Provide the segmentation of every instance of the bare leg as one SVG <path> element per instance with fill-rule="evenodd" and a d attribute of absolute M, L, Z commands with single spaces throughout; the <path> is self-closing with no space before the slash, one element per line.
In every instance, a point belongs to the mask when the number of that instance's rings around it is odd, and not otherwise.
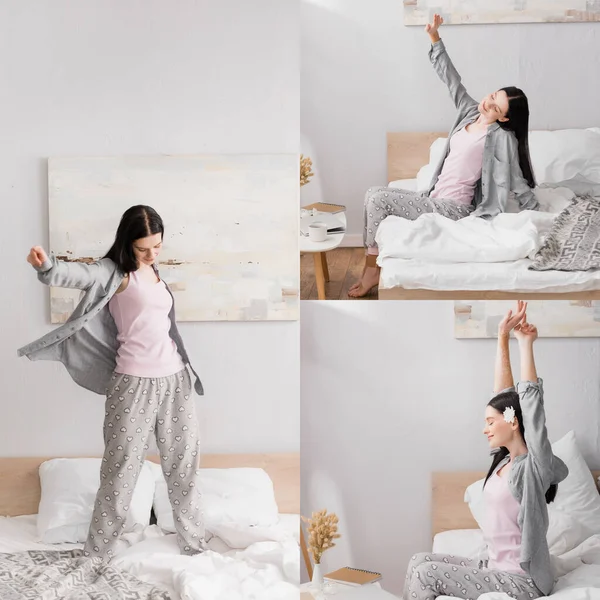
<path fill-rule="evenodd" d="M 377 255 L 372 254 L 368 254 L 366 258 L 361 280 L 354 285 L 350 289 L 348 293 L 349 297 L 358 298 L 366 295 L 379 284 L 380 268 L 376 263 Z"/>

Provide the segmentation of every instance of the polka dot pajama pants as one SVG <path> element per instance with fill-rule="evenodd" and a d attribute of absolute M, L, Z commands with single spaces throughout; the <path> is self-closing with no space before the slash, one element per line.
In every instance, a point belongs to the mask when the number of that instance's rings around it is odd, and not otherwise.
<path fill-rule="evenodd" d="M 185 369 L 175 375 L 158 378 L 143 378 L 114 373 L 107 392 L 104 430 L 105 450 L 100 473 L 100 487 L 96 497 L 90 530 L 84 549 L 84 555 L 110 559 L 120 535 L 126 528 L 126 519 L 133 492 L 149 446 L 148 442 L 151 435 L 156 437 L 163 473 L 168 486 L 169 497 L 174 513 L 178 544 L 182 553 L 192 555 L 205 549 L 205 535 L 200 492 L 198 485 L 200 443 L 190 375 Z"/>
<path fill-rule="evenodd" d="M 529 576 L 486 569 L 480 569 L 475 561 L 460 557 L 456 557 L 449 555 L 424 553 L 413 556 L 407 571 L 403 600 L 432 600 L 440 596 L 448 596 L 460 598 L 467 600 L 475 600 L 482 594 L 490 592 L 502 592 L 517 600 L 530 600 L 543 596 Z"/>
<path fill-rule="evenodd" d="M 380 187 L 373 187 L 368 190 L 365 197 L 364 210 L 364 226 L 363 239 L 364 245 L 370 254 L 377 254 L 377 245 L 375 238 L 379 225 L 388 216 L 398 216 L 411 220 L 415 220 L 424 213 L 438 213 L 452 220 L 457 220 L 469 216 L 473 209 L 471 205 L 460 204 L 451 200 L 434 199 L 422 193 L 392 188 Z"/>

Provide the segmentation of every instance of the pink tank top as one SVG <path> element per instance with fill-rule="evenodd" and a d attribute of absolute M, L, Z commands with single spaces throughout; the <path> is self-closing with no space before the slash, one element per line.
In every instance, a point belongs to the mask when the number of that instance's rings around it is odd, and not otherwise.
<path fill-rule="evenodd" d="M 431 193 L 431 197 L 435 198 L 453 200 L 458 203 L 470 205 L 473 200 L 475 187 L 482 174 L 483 154 L 487 130 L 481 131 L 469 132 L 464 128 L 453 134 L 450 140 L 450 151 L 443 165 L 442 170 L 434 188 Z"/>
<path fill-rule="evenodd" d="M 151 283 L 140 278 L 135 271 L 129 274 L 129 284 L 123 292 L 114 295 L 109 302 L 109 310 L 117 325 L 119 346 L 117 354 L 116 372 L 139 377 L 164 377 L 175 374 L 183 369 L 184 365 L 175 345 L 169 334 L 171 324 L 169 314 L 173 303 L 172 298 L 163 281 Z"/>
<path fill-rule="evenodd" d="M 522 574 L 524 572 L 520 565 L 521 539 L 521 532 L 518 525 L 518 518 L 520 506 L 510 491 L 508 483 L 508 472 L 501 476 L 494 473 L 487 482 L 484 489 L 485 509 L 485 518 L 484 537 L 488 547 L 488 568 Z"/>

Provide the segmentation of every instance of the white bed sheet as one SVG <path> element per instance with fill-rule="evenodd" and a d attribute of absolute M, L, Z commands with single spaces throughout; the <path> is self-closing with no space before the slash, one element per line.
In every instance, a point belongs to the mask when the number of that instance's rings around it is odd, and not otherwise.
<path fill-rule="evenodd" d="M 279 541 L 266 541 L 269 536 L 265 527 L 256 536 L 257 541 L 252 543 L 252 532 L 244 533 L 249 545 L 242 549 L 230 549 L 221 539 L 213 538 L 209 543 L 209 551 L 192 557 L 181 555 L 177 546 L 175 534 L 163 534 L 155 524 L 123 535 L 124 542 L 111 563 L 145 581 L 157 584 L 168 590 L 174 600 L 216 600 L 224 598 L 231 600 L 297 600 L 300 580 L 299 515 L 280 515 L 279 525 L 273 526 L 270 537 Z M 44 544 L 37 541 L 36 515 L 13 517 L 0 517 L 0 552 L 11 553 L 32 550 L 67 550 L 82 548 L 83 544 Z"/>
<path fill-rule="evenodd" d="M 484 291 L 537 292 L 558 293 L 592 291 L 600 290 L 600 271 L 581 272 L 541 271 L 528 270 L 531 260 L 525 259 L 507 263 L 448 263 L 444 264 L 394 258 L 382 258 L 381 262 L 380 289 L 399 287 L 411 290 L 456 291 Z"/>
<path fill-rule="evenodd" d="M 558 580 L 552 593 L 549 597 L 553 600 L 600 600 L 600 534 L 591 537 L 574 549 L 558 557 L 554 557 Z M 448 531 L 435 536 L 433 546 L 433 552 L 446 553 L 475 559 L 479 554 L 483 540 L 483 533 L 477 529 L 463 530 Z M 480 600 L 510 600 L 507 594 L 494 592 L 481 595 Z M 440 596 L 440 600 L 452 600 L 446 596 Z"/>
<path fill-rule="evenodd" d="M 5 553 L 11 553 L 32 550 L 69 550 L 81 548 L 84 544 L 46 544 L 38 542 L 37 523 L 37 515 L 25 515 L 16 517 L 0 517 L 0 552 Z"/>

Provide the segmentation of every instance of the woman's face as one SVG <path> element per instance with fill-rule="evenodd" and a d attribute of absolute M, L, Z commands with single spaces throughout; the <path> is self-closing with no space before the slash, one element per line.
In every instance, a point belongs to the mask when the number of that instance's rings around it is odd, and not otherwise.
<path fill-rule="evenodd" d="M 485 415 L 485 426 L 483 432 L 487 437 L 490 448 L 495 448 L 506 447 L 514 438 L 518 429 L 518 424 L 516 416 L 513 423 L 506 422 L 502 413 L 487 405 Z"/>
<path fill-rule="evenodd" d="M 483 98 L 479 105 L 479 112 L 488 122 L 501 121 L 507 121 L 506 115 L 507 115 L 509 107 L 508 97 L 505 91 L 499 90 Z"/>
<path fill-rule="evenodd" d="M 152 265 L 156 260 L 162 247 L 162 235 L 158 233 L 147 237 L 138 239 L 133 242 L 133 246 L 134 254 L 139 264 Z"/>

